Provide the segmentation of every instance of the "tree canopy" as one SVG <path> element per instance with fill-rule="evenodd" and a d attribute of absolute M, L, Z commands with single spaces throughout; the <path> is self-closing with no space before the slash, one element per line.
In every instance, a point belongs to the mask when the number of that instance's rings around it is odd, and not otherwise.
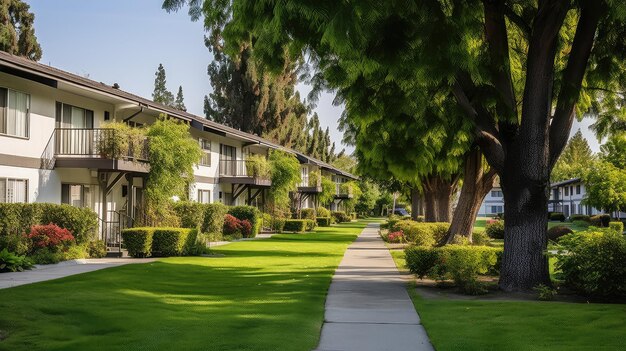
<path fill-rule="evenodd" d="M 34 23 L 35 15 L 30 11 L 30 6 L 22 0 L 0 0 L 0 50 L 16 55 L 25 57 L 31 60 L 38 61 L 42 55 L 42 50 L 35 35 Z"/>
<path fill-rule="evenodd" d="M 160 63 L 155 73 L 154 90 L 152 94 L 153 101 L 159 103 L 169 106 L 174 106 L 175 99 L 173 94 L 167 88 L 166 83 L 166 73 L 164 67 Z M 182 88 L 180 91 L 182 96 Z"/>
<path fill-rule="evenodd" d="M 586 139 L 582 135 L 581 131 L 579 129 L 569 141 L 559 158 L 552 172 L 551 179 L 553 182 L 575 178 L 579 178 L 583 176 L 586 170 L 593 162 L 595 158 Z"/>

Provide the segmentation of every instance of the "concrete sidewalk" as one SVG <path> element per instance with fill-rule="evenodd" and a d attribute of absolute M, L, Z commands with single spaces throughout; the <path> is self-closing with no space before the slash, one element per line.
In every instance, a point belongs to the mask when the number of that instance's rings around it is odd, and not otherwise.
<path fill-rule="evenodd" d="M 357 350 L 361 351 L 406 350 L 434 350 L 423 327 L 406 290 L 406 281 L 399 273 L 391 256 L 378 234 L 378 224 L 369 224 L 354 243 L 350 245 L 333 278 L 328 294 L 325 311 L 325 321 L 317 351 L 338 351 Z"/>
<path fill-rule="evenodd" d="M 37 265 L 31 270 L 27 270 L 22 272 L 0 273 L 0 289 L 8 288 L 28 284 L 51 280 L 73 275 L 129 264 L 145 263 L 157 260 L 153 258 L 142 259 L 126 258 L 101 258 L 99 259 L 80 259 L 61 262 L 57 264 L 45 265 Z"/>

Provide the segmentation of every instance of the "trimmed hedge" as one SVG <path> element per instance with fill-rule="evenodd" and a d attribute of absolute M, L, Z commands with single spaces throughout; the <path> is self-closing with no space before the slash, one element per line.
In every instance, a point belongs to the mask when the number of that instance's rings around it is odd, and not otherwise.
<path fill-rule="evenodd" d="M 563 226 L 555 226 L 547 230 L 547 236 L 549 240 L 555 241 L 562 237 L 563 236 L 570 234 L 574 233 L 573 232 L 569 227 Z"/>
<path fill-rule="evenodd" d="M 590 216 L 581 214 L 572 214 L 569 219 L 570 219 L 571 222 L 578 221 L 583 221 L 590 222 Z"/>
<path fill-rule="evenodd" d="M 204 214 L 202 224 L 200 229 L 202 233 L 215 233 L 222 234 L 224 224 L 224 220 L 225 216 L 228 212 L 228 207 L 222 203 L 216 202 L 218 203 L 204 204 L 203 206 L 204 210 Z"/>
<path fill-rule="evenodd" d="M 182 228 L 154 228 L 151 251 L 153 256 L 165 257 L 172 256 L 181 256 L 191 254 L 194 248 L 197 238 L 198 231 L 196 229 Z"/>
<path fill-rule="evenodd" d="M 308 219 L 315 220 L 316 218 L 316 214 L 315 209 L 310 208 L 306 208 L 301 210 L 301 219 Z"/>
<path fill-rule="evenodd" d="M 451 224 L 442 222 L 418 222 L 410 220 L 402 220 L 397 222 L 392 226 L 390 226 L 390 232 L 403 231 L 405 240 L 408 242 L 414 243 L 419 246 L 432 246 L 444 238 Z"/>
<path fill-rule="evenodd" d="M 317 224 L 318 226 L 323 227 L 329 227 L 331 224 L 331 218 L 329 217 L 318 217 L 316 218 Z"/>
<path fill-rule="evenodd" d="M 181 227 L 186 228 L 200 228 L 204 220 L 205 204 L 200 203 L 196 202 L 186 201 L 179 201 L 173 204 L 173 208 L 180 220 Z"/>
<path fill-rule="evenodd" d="M 470 294 L 477 294 L 486 291 L 478 279 L 478 275 L 489 274 L 497 274 L 499 270 L 500 259 L 503 249 L 484 246 L 446 245 L 447 246 L 433 248 L 421 246 L 413 246 L 405 249 L 406 260 L 406 264 L 410 271 L 415 274 L 421 279 L 426 276 L 436 280 L 442 281 L 452 279 L 462 292 Z"/>
<path fill-rule="evenodd" d="M 624 231 L 624 223 L 616 221 L 612 222 L 609 222 L 609 228 L 616 231 L 617 233 L 622 234 Z"/>
<path fill-rule="evenodd" d="M 331 211 L 321 206 L 319 206 L 316 211 L 318 217 L 331 217 Z"/>
<path fill-rule="evenodd" d="M 556 221 L 564 222 L 566 218 L 563 212 L 552 212 L 550 213 L 549 214 L 549 220 Z"/>
<path fill-rule="evenodd" d="M 344 212 L 342 211 L 335 211 L 331 212 L 332 219 L 333 217 L 335 221 L 337 223 L 351 222 L 351 217 Z"/>
<path fill-rule="evenodd" d="M 309 231 L 313 231 L 317 225 L 317 224 L 316 220 L 307 219 L 305 223 L 306 223 L 306 230 Z"/>
<path fill-rule="evenodd" d="M 147 257 L 151 255 L 154 230 L 156 228 L 146 227 L 140 227 L 136 228 L 132 228 L 124 229 L 121 234 L 124 244 L 130 256 L 138 258 Z"/>
<path fill-rule="evenodd" d="M 28 233 L 33 225 L 46 225 L 51 223 L 68 230 L 75 238 L 77 243 L 81 244 L 96 240 L 97 236 L 98 220 L 97 214 L 89 208 L 80 208 L 65 204 L 37 203 L 0 203 L 0 249 L 7 248 L 11 251 L 21 255 L 25 254 L 28 250 L 28 244 L 23 235 L 24 233 Z"/>
<path fill-rule="evenodd" d="M 248 220 L 252 227 L 252 229 L 249 237 L 252 238 L 256 237 L 260 229 L 261 223 L 261 214 L 259 210 L 255 207 L 251 206 L 233 206 L 228 209 L 228 214 L 229 214 L 240 220 Z"/>
<path fill-rule="evenodd" d="M 309 219 L 286 219 L 284 226 L 284 231 L 289 232 L 300 232 L 309 231 L 314 229 L 315 222 Z"/>

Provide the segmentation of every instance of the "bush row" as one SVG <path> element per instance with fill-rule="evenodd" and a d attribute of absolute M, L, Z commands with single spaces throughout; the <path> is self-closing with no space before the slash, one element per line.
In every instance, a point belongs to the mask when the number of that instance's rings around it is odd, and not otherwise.
<path fill-rule="evenodd" d="M 285 220 L 284 227 L 283 231 L 292 232 L 298 232 L 311 231 L 315 228 L 316 224 L 315 220 L 307 219 L 289 219 Z"/>
<path fill-rule="evenodd" d="M 317 217 L 316 220 L 318 226 L 323 227 L 329 227 L 331 224 L 331 217 Z"/>
<path fill-rule="evenodd" d="M 344 212 L 345 211 L 333 211 L 332 213 L 331 211 L 331 216 L 334 220 L 337 223 L 341 223 L 350 222 L 352 219 L 352 217 Z"/>
<path fill-rule="evenodd" d="M 125 245 L 129 253 L 132 257 L 142 257 L 157 256 L 162 257 L 191 255 L 198 254 L 202 249 L 202 245 L 198 240 L 198 229 L 182 228 L 139 227 L 126 229 L 122 231 L 122 236 Z"/>
<path fill-rule="evenodd" d="M 40 225 L 54 224 L 69 231 L 73 236 L 78 244 L 83 244 L 95 240 L 97 236 L 98 219 L 96 213 L 87 208 L 79 208 L 64 204 L 36 203 L 9 203 L 11 204 L 0 203 L 0 249 L 6 248 L 10 251 L 21 255 L 25 254 L 29 251 L 28 242 L 23 234 L 28 234 L 33 226 Z"/>
<path fill-rule="evenodd" d="M 185 228 L 193 228 L 197 229 L 202 233 L 231 234 L 233 233 L 224 233 L 225 227 L 225 219 L 227 214 L 232 216 L 241 221 L 248 221 L 251 226 L 249 231 L 240 232 L 243 237 L 254 237 L 259 233 L 262 223 L 261 213 L 256 207 L 250 206 L 237 206 L 229 207 L 221 203 L 202 204 L 197 202 L 181 201 L 174 204 L 174 209 L 181 221 L 181 226 Z"/>
<path fill-rule="evenodd" d="M 401 220 L 396 222 L 391 226 L 389 228 L 390 232 L 402 232 L 405 241 L 413 243 L 419 246 L 432 246 L 443 239 L 448 231 L 450 224 L 443 222 L 418 222 L 411 220 Z"/>
<path fill-rule="evenodd" d="M 478 276 L 486 274 L 498 275 L 502 252 L 501 248 L 482 246 L 450 245 L 440 247 L 413 246 L 405 249 L 406 264 L 410 271 L 421 279 L 428 277 L 440 281 L 452 279 L 462 292 L 470 294 L 482 293 L 484 289 L 478 280 Z"/>

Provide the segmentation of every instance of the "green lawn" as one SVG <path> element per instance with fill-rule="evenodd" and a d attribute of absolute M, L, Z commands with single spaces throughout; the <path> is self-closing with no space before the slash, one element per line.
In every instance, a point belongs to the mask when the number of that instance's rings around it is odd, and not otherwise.
<path fill-rule="evenodd" d="M 0 291 L 0 350 L 299 350 L 310 350 L 317 345 L 323 319 L 325 298 L 332 276 L 346 249 L 365 225 L 367 220 L 320 229 L 314 234 L 278 235 L 271 239 L 233 243 L 213 250 L 224 257 L 185 257 L 164 259 L 154 263 L 130 265 Z"/>
<path fill-rule="evenodd" d="M 433 344 L 437 350 L 599 350 L 623 350 L 626 331 L 626 304 L 589 304 L 529 301 L 474 301 L 443 299 L 426 299 L 419 296 L 415 289 L 410 286 L 409 291 L 416 309 Z M 392 251 L 392 256 L 400 268 L 404 265 L 404 256 L 402 251 Z"/>

